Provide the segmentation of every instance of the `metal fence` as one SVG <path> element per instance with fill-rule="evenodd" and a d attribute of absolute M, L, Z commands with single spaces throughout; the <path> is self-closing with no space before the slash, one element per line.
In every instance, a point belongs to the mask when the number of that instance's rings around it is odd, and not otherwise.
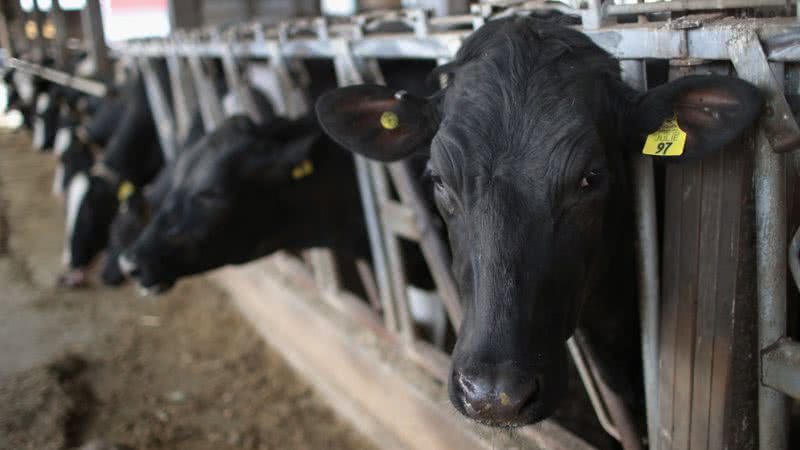
<path fill-rule="evenodd" d="M 467 16 L 432 17 L 424 10 L 382 11 L 342 19 L 308 18 L 285 21 L 275 25 L 244 23 L 229 27 L 178 32 L 167 38 L 130 41 L 112 47 L 115 56 L 132 62 L 145 76 L 148 95 L 167 157 L 174 155 L 179 136 L 185 131 L 194 102 L 198 103 L 207 130 L 212 130 L 223 119 L 220 104 L 203 65 L 207 59 L 220 59 L 227 83 L 256 121 L 258 112 L 245 87 L 241 68 L 253 59 L 266 60 L 281 88 L 277 109 L 282 115 L 297 116 L 310 108 L 289 93 L 304 89 L 296 62 L 305 58 L 332 59 L 339 85 L 383 81 L 378 59 L 415 58 L 446 62 L 454 56 L 464 38 L 490 19 L 544 9 L 555 9 L 581 19 L 580 29 L 601 47 L 620 60 L 625 80 L 638 89 L 646 88 L 646 60 L 670 60 L 674 65 L 695 66 L 710 62 L 729 62 L 738 76 L 760 87 L 768 100 L 755 140 L 754 173 L 756 265 L 759 368 L 758 423 L 759 449 L 786 449 L 786 395 L 800 396 L 800 345 L 787 337 L 787 274 L 791 272 L 800 284 L 800 229 L 796 232 L 789 248 L 784 165 L 799 163 L 800 132 L 785 97 L 786 89 L 799 90 L 797 85 L 784 86 L 785 79 L 796 80 L 800 61 L 800 21 L 789 14 L 793 4 L 782 0 L 704 0 L 619 4 L 597 0 L 571 0 L 555 3 L 540 1 L 489 1 L 474 5 Z M 399 238 L 419 243 L 452 327 L 458 329 L 462 312 L 449 266 L 446 244 L 433 225 L 435 219 L 423 205 L 421 193 L 406 163 L 378 164 L 356 156 L 355 160 L 373 258 L 371 278 L 381 315 L 342 289 L 333 255 L 326 251 L 314 251 L 308 257 L 325 298 L 339 309 L 395 337 L 407 356 L 440 380 L 447 380 L 448 358 L 443 350 L 417 337 L 409 314 L 409 295 Z M 662 288 L 655 180 L 651 161 L 637 156 L 632 162 L 638 235 L 639 282 L 643 364 L 650 448 L 683 448 L 672 442 L 671 430 L 663 426 L 659 396 L 660 372 Z M 640 440 L 627 425 L 620 403 L 595 373 L 589 344 L 573 338 L 569 348 L 603 427 L 629 449 L 640 448 Z M 104 95 L 104 84 L 11 58 L 7 65 L 94 95 Z M 152 60 L 165 60 L 169 71 L 171 99 L 153 72 Z M 406 31 L 387 33 L 380 31 L 388 24 L 403 25 Z M 734 16 L 724 10 L 744 11 Z M 392 187 L 400 198 L 392 198 Z"/>

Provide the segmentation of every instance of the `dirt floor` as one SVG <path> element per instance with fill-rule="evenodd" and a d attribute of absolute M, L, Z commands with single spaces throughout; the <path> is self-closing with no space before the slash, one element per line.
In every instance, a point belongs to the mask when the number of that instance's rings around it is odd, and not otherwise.
<path fill-rule="evenodd" d="M 267 348 L 239 316 L 224 293 L 202 278 L 180 283 L 170 294 L 156 299 L 141 299 L 132 288 L 107 289 L 94 282 L 90 288 L 68 292 L 55 287 L 61 264 L 63 229 L 63 207 L 50 193 L 53 165 L 52 156 L 33 153 L 27 133 L 0 130 L 0 450 L 99 449 L 370 449 L 368 442 L 340 420 L 276 353 Z"/>

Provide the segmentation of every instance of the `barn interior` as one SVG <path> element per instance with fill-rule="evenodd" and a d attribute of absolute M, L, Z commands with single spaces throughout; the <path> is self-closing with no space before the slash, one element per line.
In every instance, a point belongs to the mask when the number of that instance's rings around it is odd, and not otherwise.
<path fill-rule="evenodd" d="M 0 127 L 0 449 L 459 449 L 786 450 L 800 447 L 800 99 L 800 0 L 1 0 L 0 5 L 0 99 L 5 106 Z M 487 24 L 512 18 L 532 18 L 579 31 L 619 63 L 621 81 L 641 93 L 694 77 L 722 76 L 745 80 L 763 96 L 756 120 L 709 157 L 677 163 L 659 149 L 626 156 L 632 238 L 628 244 L 632 327 L 623 328 L 607 310 L 585 307 L 577 328 L 563 344 L 569 373 L 556 411 L 527 426 L 489 427 L 465 416 L 451 403 L 452 359 L 470 307 L 454 264 L 453 235 L 436 194 L 437 179 L 424 152 L 396 162 L 381 162 L 354 152 L 326 153 L 324 145 L 346 147 L 323 122 L 318 99 L 338 88 L 365 84 L 391 87 L 395 99 L 443 99 L 453 75 L 436 68 L 453 62 L 467 39 Z M 699 109 L 712 110 L 722 135 L 743 112 L 719 109 L 711 95 Z M 595 327 L 624 339 L 628 345 L 610 349 L 588 336 Z M 398 109 L 379 116 L 383 133 L 407 124 Z M 246 147 L 271 148 L 267 164 Z M 302 158 L 281 157 L 303 147 Z"/>

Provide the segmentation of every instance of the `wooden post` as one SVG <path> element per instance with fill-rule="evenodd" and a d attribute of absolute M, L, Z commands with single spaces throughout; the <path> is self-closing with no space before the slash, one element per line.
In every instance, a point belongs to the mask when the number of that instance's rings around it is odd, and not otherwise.
<path fill-rule="evenodd" d="M 659 346 L 660 362 L 659 397 L 660 408 L 658 436 L 651 437 L 657 450 L 684 449 L 755 449 L 757 375 L 755 265 L 752 176 L 753 172 L 753 139 L 749 137 L 739 140 L 718 154 L 697 162 L 669 165 L 666 172 L 661 330 Z M 729 72 L 728 65 L 722 66 L 672 67 L 671 79 L 692 73 Z"/>
<path fill-rule="evenodd" d="M 96 69 L 98 74 L 108 74 L 111 67 L 105 37 L 101 10 L 99 0 L 86 0 L 85 6 L 81 13 L 84 38 L 88 44 L 90 54 L 94 61 Z"/>

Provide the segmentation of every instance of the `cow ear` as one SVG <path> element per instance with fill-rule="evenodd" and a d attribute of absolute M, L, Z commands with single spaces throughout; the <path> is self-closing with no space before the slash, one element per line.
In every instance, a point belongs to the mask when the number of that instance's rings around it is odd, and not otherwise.
<path fill-rule="evenodd" d="M 297 178 L 295 169 L 299 166 L 304 166 L 304 161 L 310 161 L 312 147 L 319 137 L 319 132 L 311 133 L 282 142 L 268 141 L 257 151 L 247 153 L 249 160 L 245 166 L 245 177 L 259 182 L 280 181 Z M 304 175 L 310 175 L 308 171 Z"/>
<path fill-rule="evenodd" d="M 374 85 L 359 85 L 340 88 L 329 92 L 320 97 L 316 104 L 316 110 L 319 121 L 325 132 L 335 141 L 347 149 L 372 159 L 385 162 L 399 160 L 419 151 L 426 151 L 438 127 L 438 120 L 433 106 L 427 99 L 414 96 L 403 91 L 396 91 L 384 86 Z"/>
<path fill-rule="evenodd" d="M 763 101 L 760 91 L 753 85 L 737 78 L 715 75 L 683 77 L 651 90 L 641 97 L 632 109 L 627 122 L 634 125 L 633 141 L 636 151 L 668 160 L 682 161 L 699 159 L 718 151 L 737 138 L 755 122 L 761 112 Z"/>

